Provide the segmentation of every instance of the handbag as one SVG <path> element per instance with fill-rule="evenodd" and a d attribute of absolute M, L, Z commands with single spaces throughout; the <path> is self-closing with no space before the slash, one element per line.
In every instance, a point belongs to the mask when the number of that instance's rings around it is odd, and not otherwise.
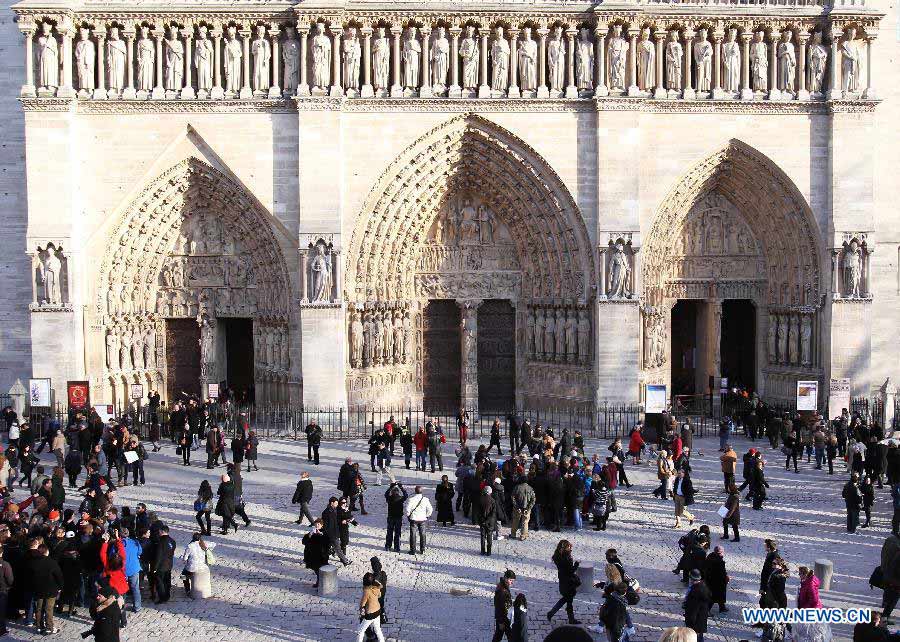
<path fill-rule="evenodd" d="M 216 562 L 216 557 L 211 549 L 207 548 L 205 551 L 205 563 L 209 566 L 213 566 Z"/>
<path fill-rule="evenodd" d="M 176 455 L 178 456 L 182 455 L 182 446 L 177 446 L 176 449 Z"/>
<path fill-rule="evenodd" d="M 870 588 L 875 588 L 884 589 L 884 579 L 882 567 L 879 564 L 873 571 L 869 579 Z"/>
<path fill-rule="evenodd" d="M 207 502 L 203 501 L 199 498 L 194 501 L 193 507 L 196 512 L 202 512 L 206 511 L 208 506 Z"/>
<path fill-rule="evenodd" d="M 782 454 L 786 455 L 787 456 L 792 454 L 792 449 L 786 446 L 782 446 L 781 450 Z"/>

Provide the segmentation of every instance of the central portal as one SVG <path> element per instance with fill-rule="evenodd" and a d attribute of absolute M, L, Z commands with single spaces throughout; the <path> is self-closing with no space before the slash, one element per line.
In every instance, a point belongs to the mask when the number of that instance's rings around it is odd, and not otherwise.
<path fill-rule="evenodd" d="M 511 412 L 515 407 L 515 311 L 509 300 L 486 300 L 478 307 L 477 327 L 478 399 L 479 411 L 505 413 Z"/>
<path fill-rule="evenodd" d="M 167 379 L 167 399 L 172 403 L 177 400 L 184 399 L 184 395 L 196 395 L 199 399 L 202 393 L 201 388 L 201 372 L 200 327 L 195 319 L 187 318 L 183 319 L 165 319 Z"/>
<path fill-rule="evenodd" d="M 225 340 L 226 370 L 225 369 L 227 386 L 234 390 L 237 399 L 242 400 L 252 401 L 254 390 L 254 363 L 253 322 L 250 318 L 223 318 L 218 321 L 224 330 Z"/>
<path fill-rule="evenodd" d="M 423 404 L 426 413 L 445 413 L 455 414 L 459 409 L 461 394 L 461 315 L 459 307 L 454 300 L 430 300 L 424 310 L 423 317 Z"/>

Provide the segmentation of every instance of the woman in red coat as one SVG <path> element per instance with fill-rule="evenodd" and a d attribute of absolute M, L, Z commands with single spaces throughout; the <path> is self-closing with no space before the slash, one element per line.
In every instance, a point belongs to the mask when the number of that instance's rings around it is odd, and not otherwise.
<path fill-rule="evenodd" d="M 638 465 L 641 463 L 640 458 L 645 447 L 645 443 L 642 437 L 640 426 L 636 426 L 632 431 L 630 437 L 628 451 L 628 455 L 632 457 L 634 465 Z"/>
<path fill-rule="evenodd" d="M 798 608 L 810 608 L 814 609 L 823 608 L 819 595 L 819 589 L 820 581 L 808 567 L 802 566 L 799 567 L 800 585 L 797 601 Z"/>
<path fill-rule="evenodd" d="M 123 596 L 128 592 L 129 586 L 125 571 L 125 549 L 123 543 L 116 530 L 114 540 L 108 533 L 103 535 L 103 543 L 100 550 L 100 558 L 103 564 L 103 575 L 109 579 L 110 586 Z M 113 551 L 109 551 L 111 543 L 113 547 Z"/>

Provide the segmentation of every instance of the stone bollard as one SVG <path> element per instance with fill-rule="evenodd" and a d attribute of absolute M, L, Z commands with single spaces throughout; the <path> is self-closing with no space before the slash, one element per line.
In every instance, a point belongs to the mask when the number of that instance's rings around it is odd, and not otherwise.
<path fill-rule="evenodd" d="M 594 564 L 591 562 L 581 562 L 577 570 L 578 577 L 580 578 L 581 582 L 577 590 L 578 593 L 582 593 L 592 591 L 594 590 Z"/>
<path fill-rule="evenodd" d="M 820 590 L 830 591 L 833 574 L 833 564 L 832 560 L 822 559 L 815 560 L 814 573 L 820 582 Z"/>
<path fill-rule="evenodd" d="M 205 599 L 212 597 L 211 584 L 211 573 L 208 567 L 207 568 L 194 572 L 192 580 L 192 594 L 194 598 Z"/>
<path fill-rule="evenodd" d="M 319 573 L 319 581 L 318 594 L 324 596 L 337 595 L 339 586 L 337 572 L 338 570 L 336 566 L 329 564 L 321 567 Z"/>

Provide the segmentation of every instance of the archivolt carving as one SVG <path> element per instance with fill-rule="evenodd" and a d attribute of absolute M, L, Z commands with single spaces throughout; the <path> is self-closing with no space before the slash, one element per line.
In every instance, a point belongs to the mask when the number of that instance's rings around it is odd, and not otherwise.
<path fill-rule="evenodd" d="M 522 298 L 587 299 L 595 286 L 593 260 L 586 229 L 578 209 L 559 177 L 532 148 L 501 127 L 473 114 L 452 119 L 418 139 L 384 172 L 365 201 L 351 241 L 346 296 L 354 301 L 405 300 L 422 295 L 414 277 L 428 247 L 425 241 L 440 211 L 453 194 L 477 194 L 500 222 L 508 228 L 523 271 Z"/>

